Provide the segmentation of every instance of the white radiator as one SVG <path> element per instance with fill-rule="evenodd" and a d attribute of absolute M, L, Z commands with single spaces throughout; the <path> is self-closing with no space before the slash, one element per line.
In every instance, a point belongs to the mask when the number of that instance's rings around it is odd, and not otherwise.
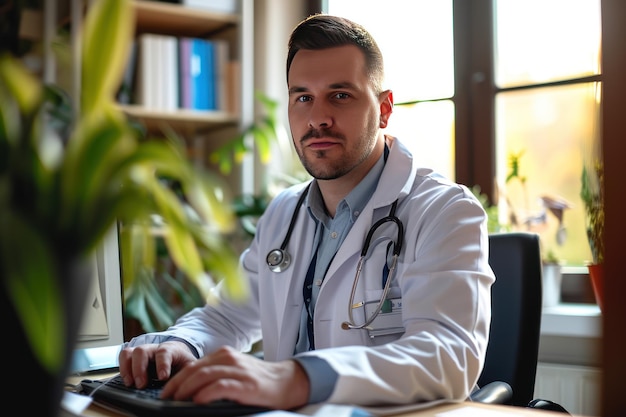
<path fill-rule="evenodd" d="M 596 368 L 584 366 L 568 365 L 545 363 L 539 363 L 537 368 L 534 398 L 551 400 L 560 404 L 572 414 L 587 416 L 600 416 L 599 406 L 600 370 Z"/>

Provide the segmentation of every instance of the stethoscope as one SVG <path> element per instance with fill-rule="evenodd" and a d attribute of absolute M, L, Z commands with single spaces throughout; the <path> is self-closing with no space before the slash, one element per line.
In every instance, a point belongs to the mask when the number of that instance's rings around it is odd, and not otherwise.
<path fill-rule="evenodd" d="M 287 233 L 280 247 L 281 248 L 271 250 L 266 257 L 266 261 L 270 270 L 278 273 L 287 269 L 291 263 L 291 258 L 289 254 L 286 250 L 287 245 L 290 239 L 297 217 L 299 210 L 305 199 L 311 184 L 309 183 L 299 198 L 290 221 Z"/>
<path fill-rule="evenodd" d="M 349 300 L 348 309 L 349 320 L 342 323 L 342 329 L 346 330 L 355 329 L 367 329 L 371 330 L 370 326 L 380 313 L 387 298 L 391 282 L 394 276 L 397 264 L 397 260 L 401 251 L 404 232 L 402 223 L 395 213 L 398 201 L 394 200 L 389 215 L 378 220 L 371 226 L 362 247 L 353 283 Z M 382 295 L 375 309 L 370 316 L 363 324 L 356 324 L 353 315 L 353 310 L 364 306 L 365 302 L 354 303 L 354 299 L 358 283 L 372 238 L 377 229 L 387 222 L 392 222 L 396 224 L 397 228 L 397 235 L 396 240 L 393 244 L 392 259 L 384 284 Z M 291 263 L 291 258 L 286 249 L 295 225 L 298 213 L 310 188 L 310 183 L 300 196 L 298 200 L 289 224 L 288 230 L 282 243 L 278 249 L 273 249 L 267 254 L 266 259 L 269 269 L 273 272 L 281 272 L 287 269 Z"/>

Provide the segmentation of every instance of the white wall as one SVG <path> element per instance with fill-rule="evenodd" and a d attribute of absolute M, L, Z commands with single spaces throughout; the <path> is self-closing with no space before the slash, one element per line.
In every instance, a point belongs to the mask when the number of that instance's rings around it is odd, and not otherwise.
<path fill-rule="evenodd" d="M 289 150 L 291 146 L 291 137 L 288 133 L 286 71 L 287 42 L 292 29 L 306 16 L 306 6 L 304 0 L 254 0 L 255 12 L 255 29 L 254 50 L 255 74 L 254 78 L 255 90 L 264 92 L 267 96 L 280 102 L 280 119 L 286 129 L 284 142 Z M 256 163 L 256 191 L 261 191 L 264 166 Z M 279 156 L 272 160 L 272 171 L 281 169 L 287 161 Z"/>

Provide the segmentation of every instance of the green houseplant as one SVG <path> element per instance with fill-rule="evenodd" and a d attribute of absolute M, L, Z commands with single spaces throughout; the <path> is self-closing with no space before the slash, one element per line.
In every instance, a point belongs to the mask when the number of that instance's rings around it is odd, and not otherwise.
<path fill-rule="evenodd" d="M 603 304 L 603 288 L 604 236 L 604 171 L 602 162 L 594 161 L 592 172 L 584 165 L 581 177 L 581 189 L 580 196 L 584 204 L 587 222 L 586 227 L 587 235 L 592 255 L 592 263 L 588 265 L 589 272 L 597 302 L 602 310 Z"/>
<path fill-rule="evenodd" d="M 125 316 L 130 334 L 136 334 L 163 330 L 174 323 L 181 314 L 195 307 L 200 306 L 205 302 L 197 287 L 190 285 L 188 278 L 172 264 L 160 238 L 157 242 L 157 260 L 156 267 L 140 268 L 134 280 L 125 280 Z M 282 129 L 277 116 L 278 102 L 257 90 L 255 96 L 263 110 L 255 120 L 230 139 L 210 153 L 207 163 L 214 165 L 222 175 L 229 175 L 237 164 L 241 164 L 245 156 L 256 153 L 261 163 L 266 165 L 271 161 L 272 145 L 278 145 Z M 231 240 L 245 247 L 254 234 L 256 220 L 264 211 L 271 197 L 264 191 L 257 195 L 245 194 L 232 199 L 232 209 L 239 222 L 238 231 L 241 235 L 235 233 L 230 236 Z"/>
<path fill-rule="evenodd" d="M 0 232 L 0 309 L 10 339 L 5 352 L 10 358 L 19 358 L 8 395 L 19 399 L 30 380 L 37 379 L 40 387 L 49 387 L 38 394 L 39 401 L 22 401 L 23 413 L 44 416 L 57 416 L 63 388 L 84 302 L 87 279 L 85 266 L 108 230 L 119 221 L 126 241 L 124 258 L 132 260 L 133 268 L 124 271 L 132 280 L 133 271 L 155 262 L 155 241 L 151 228 L 154 215 L 163 220 L 161 234 L 170 256 L 179 268 L 202 288 L 209 288 L 207 270 L 211 270 L 213 278 L 223 280 L 233 296 L 244 297 L 246 288 L 240 278 L 235 255 L 225 238 L 234 225 L 234 217 L 217 180 L 198 170 L 187 160 L 181 144 L 172 139 L 144 141 L 115 104 L 114 95 L 121 78 L 134 28 L 134 16 L 131 0 L 99 0 L 90 5 L 81 34 L 81 87 L 80 108 L 67 130 L 67 137 L 51 134 L 52 114 L 45 86 L 20 65 L 19 61 L 7 54 L 0 57 Z M 169 187 L 171 180 L 179 184 L 182 196 Z"/>
<path fill-rule="evenodd" d="M 602 162 L 596 161 L 594 165 L 591 174 L 586 166 L 583 167 L 581 179 L 581 189 L 580 196 L 584 204 L 587 222 L 586 226 L 587 234 L 592 254 L 592 259 L 594 264 L 602 264 L 604 260 L 604 205 L 603 184 L 604 174 Z"/>

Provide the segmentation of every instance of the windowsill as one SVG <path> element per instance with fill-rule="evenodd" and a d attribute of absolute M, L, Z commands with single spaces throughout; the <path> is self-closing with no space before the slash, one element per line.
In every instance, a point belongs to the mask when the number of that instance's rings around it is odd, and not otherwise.
<path fill-rule="evenodd" d="M 600 310 L 597 305 L 589 304 L 580 304 L 562 303 L 553 307 L 545 307 L 542 312 L 541 335 L 564 336 L 575 337 L 598 338 L 602 337 L 602 318 Z"/>

